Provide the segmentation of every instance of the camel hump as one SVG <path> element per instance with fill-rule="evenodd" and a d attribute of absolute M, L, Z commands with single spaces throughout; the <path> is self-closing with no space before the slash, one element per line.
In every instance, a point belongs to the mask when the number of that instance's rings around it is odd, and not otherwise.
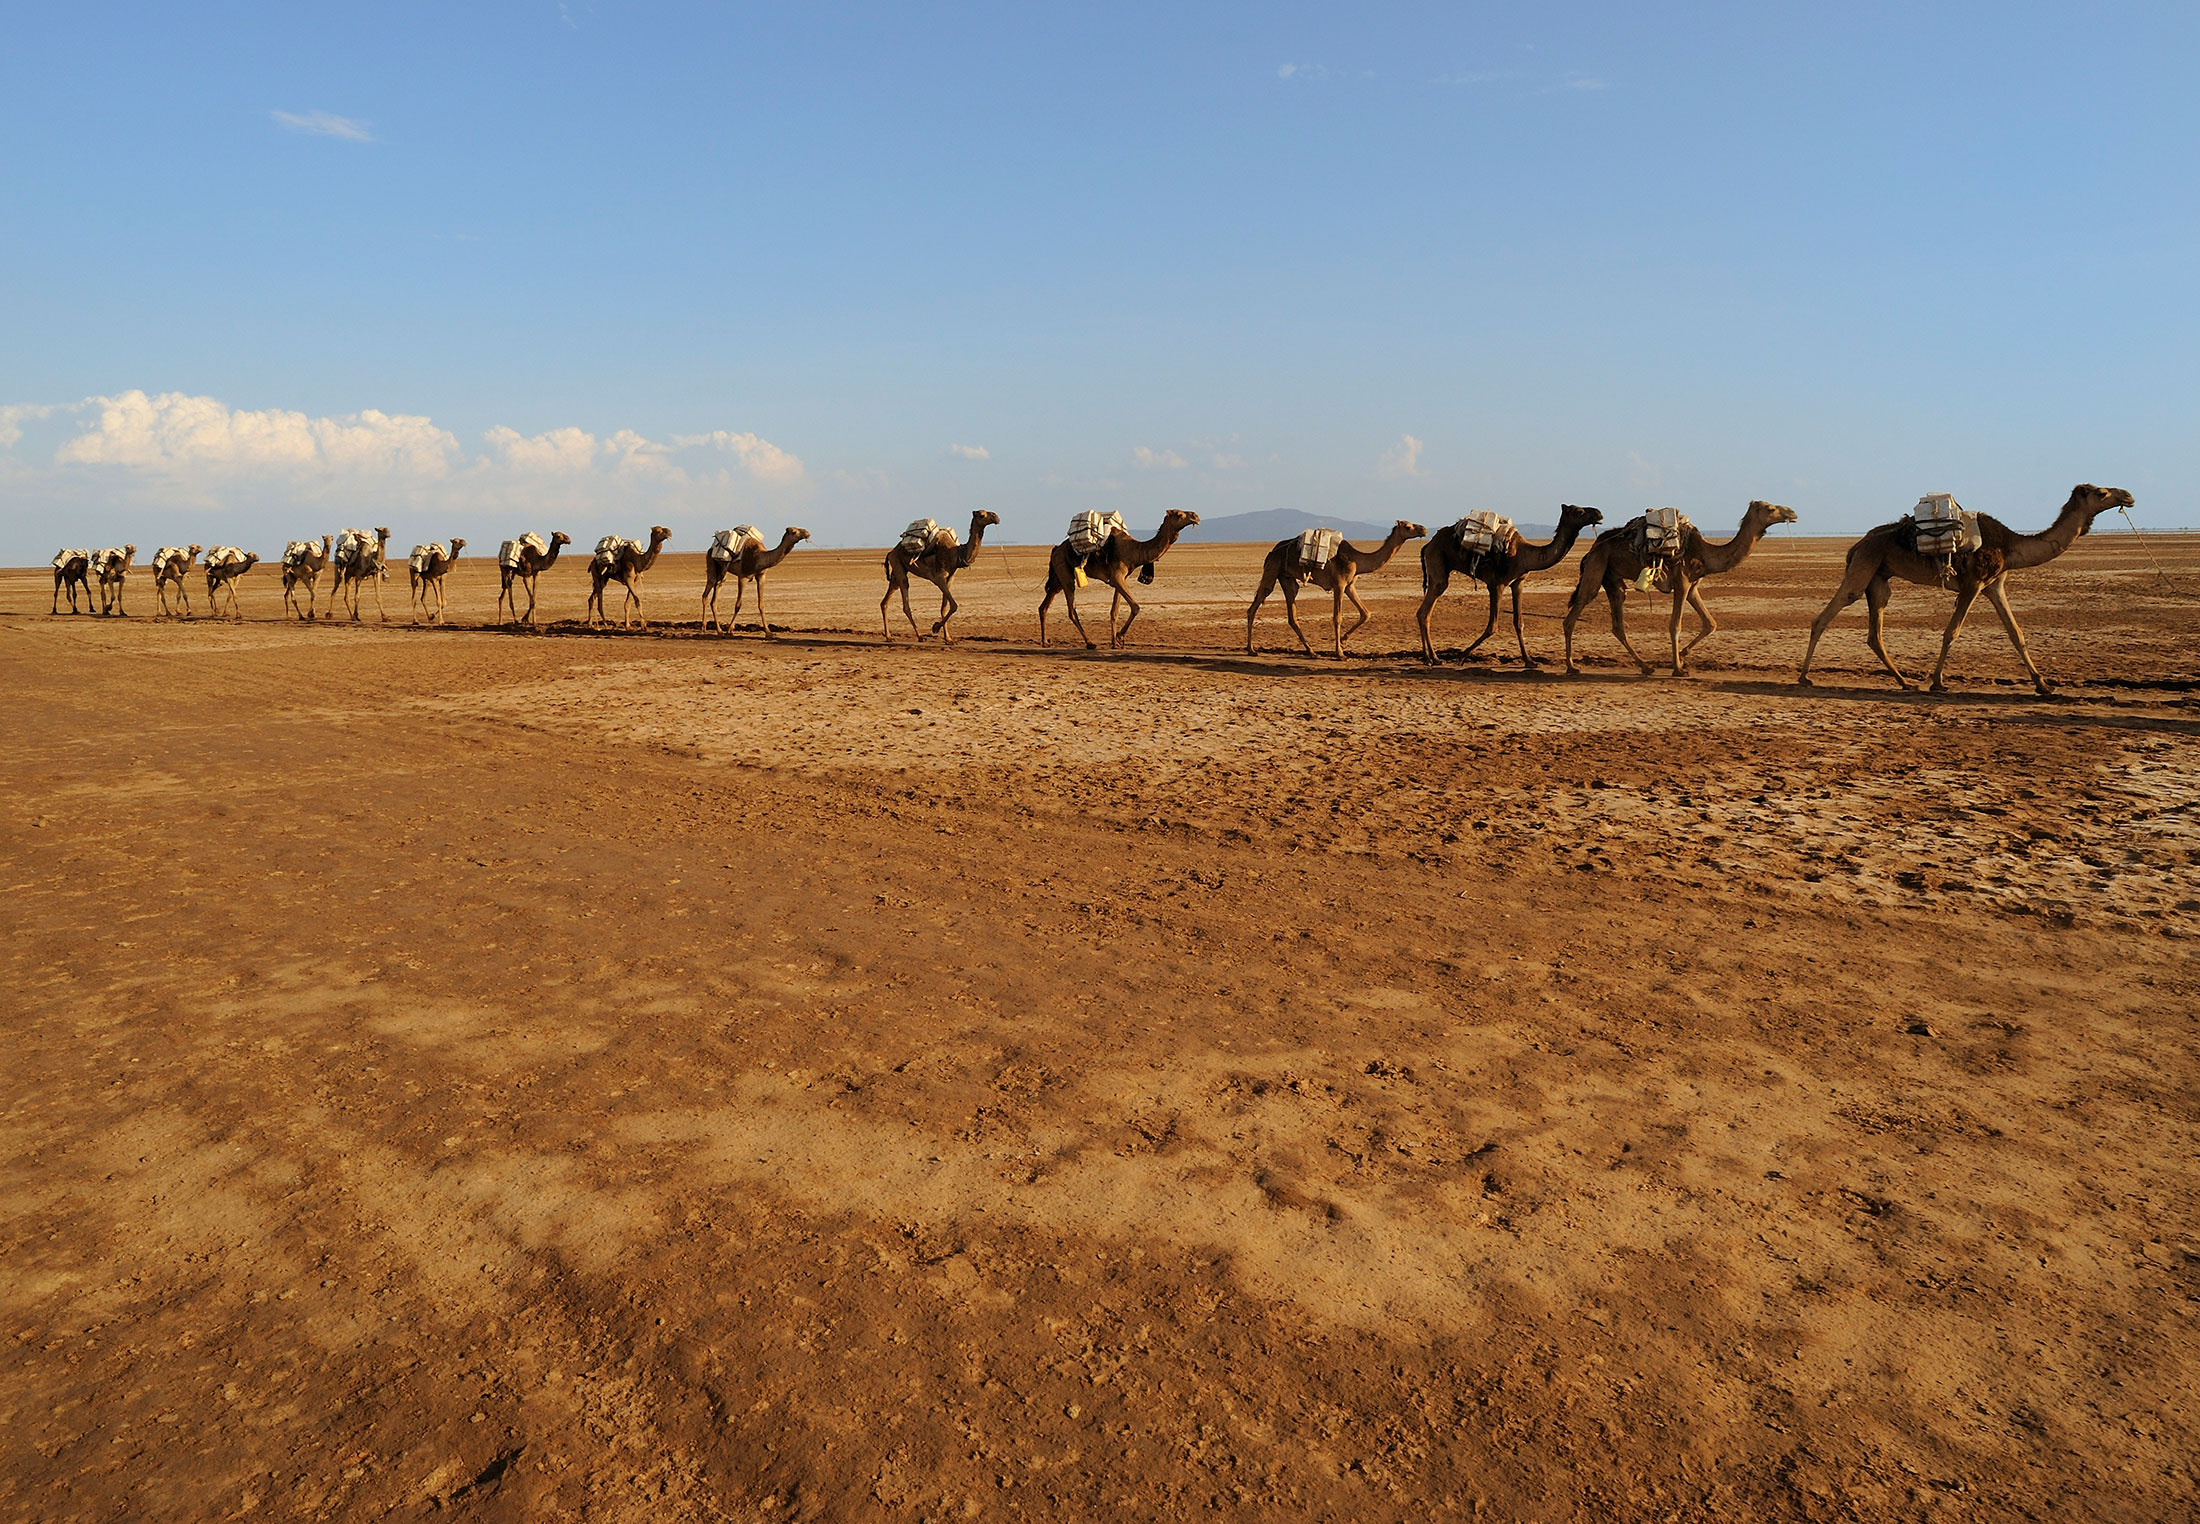
<path fill-rule="evenodd" d="M 205 553 L 205 564 L 210 571 L 220 568 L 241 564 L 245 559 L 245 554 L 240 548 L 233 546 L 214 546 Z"/>

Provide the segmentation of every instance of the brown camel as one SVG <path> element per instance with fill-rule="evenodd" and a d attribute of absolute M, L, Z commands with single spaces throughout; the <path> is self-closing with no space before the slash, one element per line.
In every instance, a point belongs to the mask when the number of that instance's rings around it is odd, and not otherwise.
<path fill-rule="evenodd" d="M 211 617 L 219 617 L 218 591 L 228 590 L 233 615 L 242 618 L 235 583 L 260 560 L 256 553 L 248 553 L 232 546 L 217 546 L 207 550 L 204 565 Z"/>
<path fill-rule="evenodd" d="M 127 617 L 127 611 L 122 605 L 128 569 L 134 561 L 136 547 L 132 544 L 117 548 L 109 548 L 93 552 L 90 558 L 92 575 L 99 585 L 100 613 L 103 617 L 111 614 Z"/>
<path fill-rule="evenodd" d="M 1087 574 L 1105 581 L 1114 591 L 1108 618 L 1111 650 L 1119 648 L 1142 608 L 1126 587 L 1126 573 L 1136 571 L 1143 581 L 1151 582 L 1153 565 L 1172 546 L 1184 529 L 1200 523 L 1198 514 L 1186 510 L 1168 509 L 1155 536 L 1141 542 L 1119 528 L 1097 549 L 1081 557 L 1068 538 L 1053 548 L 1039 618 L 1042 649 L 1047 645 L 1046 620 L 1048 608 L 1058 594 L 1064 598 L 1068 616 L 1089 650 L 1097 648 L 1085 632 L 1076 609 L 1076 590 Z M 1132 611 L 1119 630 L 1115 625 L 1115 611 L 1120 603 L 1127 603 Z"/>
<path fill-rule="evenodd" d="M 53 560 L 54 581 L 53 602 L 49 613 L 58 614 L 58 602 L 65 590 L 70 600 L 72 615 L 80 612 L 76 598 L 80 587 L 84 594 L 84 605 L 81 612 L 91 613 L 93 605 L 90 583 L 90 552 L 83 549 L 64 549 L 57 552 Z"/>
<path fill-rule="evenodd" d="M 467 542 L 463 538 L 455 537 L 446 546 L 440 542 L 414 547 L 409 562 L 410 593 L 416 622 L 425 614 L 429 623 L 442 622 L 446 605 L 444 580 Z M 431 595 L 434 601 L 432 612 L 428 606 Z"/>
<path fill-rule="evenodd" d="M 705 600 L 710 616 L 716 618 L 718 585 L 726 578 L 733 577 L 736 587 L 736 606 L 732 618 L 737 623 L 742 606 L 746 583 L 754 581 L 758 603 L 758 614 L 765 638 L 776 638 L 764 610 L 763 575 L 783 560 L 796 545 L 810 538 L 809 530 L 790 526 L 784 530 L 780 543 L 769 551 L 762 547 L 760 536 L 744 537 L 737 553 L 732 557 L 707 558 Z M 718 627 L 729 632 L 734 625 L 721 622 Z"/>
<path fill-rule="evenodd" d="M 383 623 L 388 621 L 382 600 L 381 585 L 387 574 L 385 562 L 390 529 L 379 526 L 370 538 L 364 530 L 348 529 L 336 538 L 333 555 L 335 578 L 331 603 L 348 605 L 353 622 L 360 620 L 361 584 L 371 582 L 376 593 L 378 617 Z"/>
<path fill-rule="evenodd" d="M 1365 551 L 1340 540 L 1329 561 L 1318 567 L 1307 566 L 1300 558 L 1301 536 L 1295 535 L 1277 543 L 1265 557 L 1260 582 L 1247 614 L 1246 652 L 1254 654 L 1254 618 L 1266 598 L 1280 585 L 1286 607 L 1287 622 L 1308 656 L 1313 652 L 1295 618 L 1295 602 L 1301 581 L 1332 593 L 1333 656 L 1341 660 L 1343 642 L 1366 623 L 1369 615 L 1353 588 L 1358 578 L 1379 571 L 1407 541 L 1426 535 L 1424 526 L 1400 519 L 1379 546 Z M 1341 629 L 1341 606 L 1349 598 L 1359 615 L 1350 630 Z"/>
<path fill-rule="evenodd" d="M 1919 554 L 1907 519 L 1873 528 L 1848 551 L 1843 582 L 1814 622 L 1797 682 L 1810 685 L 1809 668 L 1819 640 L 1841 610 L 1861 596 L 1868 600 L 1867 644 L 1905 692 L 1911 685 L 1883 648 L 1882 623 L 1893 577 L 1933 587 L 1954 586 L 1956 601 L 1929 684 L 1929 692 L 1944 692 L 1943 674 L 1948 655 L 1969 610 L 1981 591 L 1988 597 L 2040 696 L 2052 691 L 2030 657 L 2024 637 L 2006 601 L 2004 585 L 2007 573 L 2045 564 L 2065 552 L 2102 512 L 2133 506 L 2134 498 L 2126 490 L 2079 484 L 2048 528 L 2036 534 L 2019 534 L 1987 514 L 1977 514 L 1978 548 L 1957 551 L 1945 568 L 1941 557 Z"/>
<path fill-rule="evenodd" d="M 1639 530 L 1642 517 L 1599 535 L 1583 558 L 1564 623 L 1567 673 L 1579 673 L 1572 654 L 1575 624 L 1600 589 L 1609 602 L 1615 636 L 1646 677 L 1655 670 L 1633 648 L 1624 630 L 1623 603 L 1627 586 L 1641 587 L 1646 570 L 1664 579 L 1672 598 L 1669 632 L 1674 676 L 1686 676 L 1685 655 L 1717 628 L 1696 586 L 1705 577 L 1729 572 L 1741 563 L 1770 526 L 1796 522 L 1793 509 L 1756 499 L 1746 509 L 1736 536 L 1723 544 L 1705 540 L 1691 523 L 1683 530 L 1679 552 L 1667 561 L 1646 554 Z M 1677 640 L 1685 608 L 1693 608 L 1704 626 L 1684 649 Z"/>
<path fill-rule="evenodd" d="M 1535 665 L 1525 646 L 1520 613 L 1520 593 L 1525 576 L 1555 566 L 1565 558 L 1584 528 L 1602 523 L 1602 513 L 1597 508 L 1564 504 L 1553 539 L 1540 545 L 1514 538 L 1511 548 L 1475 554 L 1462 544 L 1457 523 L 1440 528 L 1421 552 L 1425 594 L 1416 616 L 1425 662 L 1436 663 L 1429 627 L 1430 613 L 1455 574 L 1467 576 L 1487 587 L 1489 608 L 1485 629 L 1463 653 L 1470 656 L 1494 632 L 1501 589 L 1510 588 L 1512 621 L 1523 665 Z"/>
<path fill-rule="evenodd" d="M 533 625 L 536 602 L 536 582 L 540 574 L 555 564 L 563 547 L 572 542 L 564 531 L 555 531 L 546 545 L 539 536 L 531 533 L 506 543 L 499 556 L 500 590 L 496 611 L 501 616 L 509 605 L 513 624 Z M 523 616 L 518 607 L 514 584 L 519 584 L 528 594 L 528 606 Z"/>
<path fill-rule="evenodd" d="M 185 617 L 195 617 L 190 602 L 186 577 L 202 548 L 198 543 L 186 547 L 164 546 L 156 552 L 151 563 L 162 614 L 173 618 L 174 611 L 169 602 L 169 590 L 172 583 L 183 607 Z"/>
<path fill-rule="evenodd" d="M 285 611 L 296 614 L 301 620 L 311 621 L 317 617 L 317 590 L 319 577 L 330 559 L 332 536 L 324 535 L 317 547 L 312 541 L 292 541 L 287 543 L 281 566 L 282 585 Z M 297 591 L 301 586 L 305 589 L 306 599 L 303 611 L 298 606 Z"/>
<path fill-rule="evenodd" d="M 608 583 L 616 581 L 625 589 L 619 628 L 626 628 L 629 609 L 633 611 L 641 628 L 646 628 L 646 618 L 642 613 L 640 586 L 643 575 L 652 567 L 662 546 L 669 538 L 671 531 L 665 526 L 653 526 L 646 549 L 637 541 L 610 534 L 600 539 L 590 565 L 591 591 L 587 606 L 587 619 L 590 624 L 608 622 L 603 610 L 603 594 Z"/>
<path fill-rule="evenodd" d="M 938 635 L 944 645 L 952 642 L 946 626 L 960 607 L 949 587 L 956 572 L 970 565 L 978 554 L 986 528 L 999 523 L 998 514 L 981 509 L 973 513 L 967 542 L 957 546 L 950 536 L 935 540 L 913 554 L 898 542 L 883 559 L 888 588 L 881 601 L 882 635 L 889 644 L 892 639 L 888 625 L 888 605 L 898 590 L 905 615 L 918 641 L 923 638 L 910 611 L 909 583 L 912 576 L 923 578 L 938 587 L 942 600 L 940 616 L 931 624 L 931 633 Z"/>

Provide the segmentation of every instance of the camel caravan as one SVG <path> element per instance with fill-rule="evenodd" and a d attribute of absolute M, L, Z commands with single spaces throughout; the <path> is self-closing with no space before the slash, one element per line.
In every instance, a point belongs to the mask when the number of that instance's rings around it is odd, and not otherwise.
<path fill-rule="evenodd" d="M 1712 540 L 1676 508 L 1654 508 L 1607 529 L 1600 509 L 1567 503 L 1547 541 L 1532 541 L 1504 514 L 1479 509 L 1435 530 L 1402 518 L 1377 545 L 1357 546 L 1332 527 L 1312 527 L 1275 543 L 1264 555 L 1245 619 L 1245 653 L 1256 654 L 1256 617 L 1271 595 L 1280 591 L 1287 625 L 1304 656 L 1316 651 L 1298 618 L 1297 599 L 1308 588 L 1327 595 L 1331 614 L 1327 655 L 1336 660 L 1371 617 L 1358 584 L 1381 573 L 1407 544 L 1420 540 L 1421 599 L 1414 615 L 1422 662 L 1439 664 L 1430 621 L 1446 590 L 1461 579 L 1486 593 L 1485 625 L 1459 655 L 1470 659 L 1494 634 L 1507 595 L 1521 665 L 1537 666 L 1522 628 L 1521 591 L 1528 577 L 1560 567 L 1586 533 L 1597 531 L 1579 560 L 1562 622 L 1564 672 L 1576 675 L 1576 626 L 1600 595 L 1607 604 L 1613 637 L 1644 677 L 1660 666 L 1637 650 L 1625 623 L 1629 598 L 1661 598 L 1666 608 L 1665 667 L 1685 677 L 1690 654 L 1719 628 L 1704 596 L 1704 583 L 1738 568 L 1770 529 L 1798 522 L 1794 509 L 1756 499 L 1727 540 Z M 1955 602 L 1926 688 L 1942 693 L 1947 661 L 1961 627 L 1981 594 L 1991 604 L 2036 691 L 2049 693 L 2006 596 L 2008 574 L 2044 565 L 2065 552 L 2104 513 L 2134 506 L 2130 492 L 2080 483 L 2047 527 L 2029 535 L 1960 506 L 1948 493 L 1926 494 L 1909 514 L 1871 530 L 1848 549 L 1838 589 L 1812 624 L 1796 681 L 1806 687 L 1821 638 L 1843 609 L 1862 597 L 1867 603 L 1866 644 L 1902 690 L 1913 686 L 1883 646 L 1883 615 L 1896 579 L 1953 593 Z M 1107 645 L 1121 650 L 1144 607 L 1132 586 L 1153 587 L 1159 563 L 1200 516 L 1170 508 L 1151 537 L 1140 539 L 1117 512 L 1080 511 L 1049 555 L 1038 615 L 1039 645 L 1049 647 L 1048 616 L 1058 598 L 1085 650 L 1099 649 L 1079 609 L 1079 596 L 1102 584 L 1108 589 Z M 897 596 L 912 638 L 953 644 L 956 575 L 974 563 L 998 514 L 980 509 L 964 534 L 929 517 L 911 522 L 884 556 L 885 590 L 879 605 L 881 639 L 894 644 L 891 607 Z M 370 585 L 380 621 L 390 529 L 379 527 L 287 542 L 280 561 L 283 616 L 314 623 L 340 607 L 357 623 Z M 764 609 L 764 580 L 810 533 L 790 525 L 774 544 L 753 524 L 716 531 L 704 552 L 699 631 L 732 635 L 753 588 L 756 626 L 767 640 L 778 634 Z M 648 629 L 642 585 L 674 532 L 659 524 L 642 540 L 604 534 L 589 557 L 585 628 Z M 161 546 L 150 562 L 162 617 L 196 618 L 187 579 L 195 566 L 205 575 L 208 617 L 243 617 L 237 588 L 261 558 L 236 546 Z M 96 613 L 121 618 L 135 545 L 62 550 L 53 556 L 52 614 Z M 500 543 L 495 622 L 516 629 L 536 629 L 538 580 L 572 539 L 530 532 Z M 414 624 L 447 625 L 446 580 L 468 541 L 458 536 L 413 547 L 407 564 Z M 920 626 L 909 597 L 915 580 L 929 582 L 941 597 L 937 616 Z M 616 622 L 607 613 L 604 595 L 614 582 L 624 593 Z M 332 574 L 327 611 L 319 599 L 322 573 Z M 719 605 L 729 579 L 735 594 L 730 617 Z M 1680 631 L 1691 613 L 1699 626 L 1684 646 Z"/>

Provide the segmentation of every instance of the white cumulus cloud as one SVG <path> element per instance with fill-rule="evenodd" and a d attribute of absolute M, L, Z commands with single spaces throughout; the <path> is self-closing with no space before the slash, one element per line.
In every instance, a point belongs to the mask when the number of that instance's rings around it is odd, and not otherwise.
<path fill-rule="evenodd" d="M 1377 476 L 1387 479 L 1416 479 L 1426 475 L 1420 464 L 1425 442 L 1409 433 L 1402 435 L 1397 443 L 1384 453 L 1377 465 Z"/>
<path fill-rule="evenodd" d="M 1185 458 L 1173 450 L 1165 449 L 1157 451 L 1142 445 L 1134 448 L 1132 454 L 1133 464 L 1142 469 L 1184 469 L 1187 464 Z"/>
<path fill-rule="evenodd" d="M 585 471 L 595 465 L 599 444 L 594 435 L 576 427 L 567 427 L 527 437 L 506 426 L 497 426 L 487 431 L 484 438 L 491 452 L 505 466 L 516 471 L 535 473 L 569 473 Z"/>
<path fill-rule="evenodd" d="M 788 486 L 802 481 L 807 473 L 801 459 L 753 433 L 717 430 L 703 435 L 674 436 L 671 442 L 675 448 L 706 447 L 733 455 L 753 479 Z"/>
<path fill-rule="evenodd" d="M 990 451 L 984 446 L 955 443 L 948 446 L 948 453 L 963 459 L 974 461 L 986 461 L 990 459 Z"/>
<path fill-rule="evenodd" d="M 365 143 L 375 141 L 366 122 L 324 111 L 295 113 L 277 109 L 270 112 L 271 119 L 289 130 L 309 135 L 329 136 L 348 141 Z"/>
<path fill-rule="evenodd" d="M 155 397 L 134 389 L 115 396 L 87 399 L 98 411 L 97 422 L 60 447 L 58 463 L 108 465 L 171 473 L 194 469 L 235 472 L 271 469 L 305 473 L 389 474 L 437 478 L 448 472 L 459 449 L 455 437 L 422 416 L 390 415 L 371 409 L 343 417 L 316 417 L 290 410 L 236 410 L 211 397 L 166 392 Z"/>

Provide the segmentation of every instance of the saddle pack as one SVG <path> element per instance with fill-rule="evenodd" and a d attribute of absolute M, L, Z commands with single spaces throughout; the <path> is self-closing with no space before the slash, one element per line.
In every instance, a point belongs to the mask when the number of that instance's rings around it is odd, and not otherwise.
<path fill-rule="evenodd" d="M 500 568 L 507 570 L 519 570 L 523 565 L 522 552 L 531 552 L 537 560 L 547 555 L 548 545 L 539 534 L 530 532 L 518 538 L 503 541 L 499 549 L 498 562 Z"/>

